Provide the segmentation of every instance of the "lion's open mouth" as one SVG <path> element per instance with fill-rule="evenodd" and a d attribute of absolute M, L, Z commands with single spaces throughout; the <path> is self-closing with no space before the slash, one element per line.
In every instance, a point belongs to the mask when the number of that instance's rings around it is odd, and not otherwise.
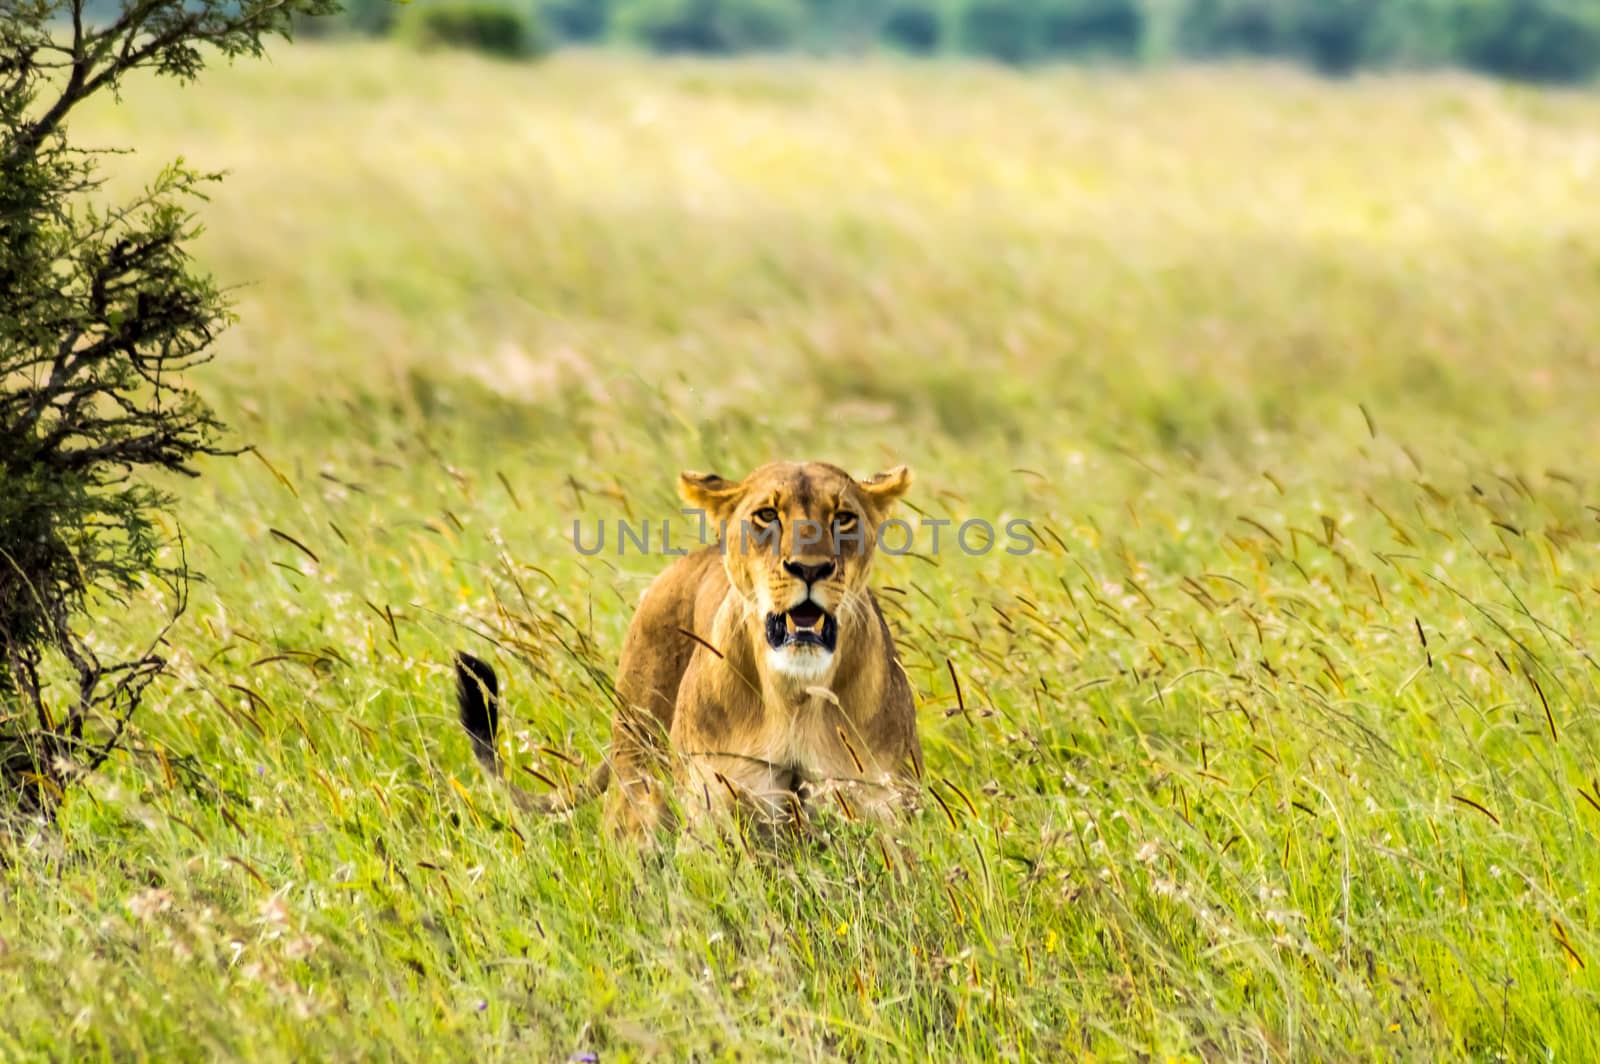
<path fill-rule="evenodd" d="M 807 600 L 786 611 L 769 614 L 766 619 L 766 638 L 773 649 L 805 645 L 818 646 L 829 652 L 834 651 L 837 642 L 838 628 L 836 619 L 815 602 Z"/>

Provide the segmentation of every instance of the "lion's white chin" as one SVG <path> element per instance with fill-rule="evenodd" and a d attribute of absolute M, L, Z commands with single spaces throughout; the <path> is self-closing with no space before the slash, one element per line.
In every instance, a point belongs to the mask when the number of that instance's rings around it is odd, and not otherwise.
<path fill-rule="evenodd" d="M 834 666 L 834 653 L 817 646 L 805 645 L 792 645 L 768 650 L 767 659 L 770 669 L 776 674 L 792 680 L 811 683 L 826 679 Z"/>

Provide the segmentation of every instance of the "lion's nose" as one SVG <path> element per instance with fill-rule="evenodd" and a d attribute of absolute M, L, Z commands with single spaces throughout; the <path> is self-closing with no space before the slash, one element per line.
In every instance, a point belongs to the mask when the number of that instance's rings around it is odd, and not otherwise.
<path fill-rule="evenodd" d="M 790 574 L 801 579 L 809 585 L 826 579 L 834 573 L 835 569 L 834 563 L 830 561 L 810 564 L 790 561 L 786 561 L 783 567 Z"/>

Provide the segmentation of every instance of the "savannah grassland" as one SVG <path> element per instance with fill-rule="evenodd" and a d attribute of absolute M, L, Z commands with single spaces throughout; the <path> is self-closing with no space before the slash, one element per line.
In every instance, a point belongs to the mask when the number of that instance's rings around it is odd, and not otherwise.
<path fill-rule="evenodd" d="M 305 46 L 207 76 L 194 91 L 143 80 L 75 125 L 80 139 L 139 150 L 108 161 L 122 190 L 172 156 L 231 173 L 203 209 L 199 258 L 236 292 L 239 320 L 197 382 L 263 457 L 211 462 L 179 510 L 191 560 L 210 575 L 171 640 L 172 680 L 137 721 L 139 750 L 71 799 L 61 833 L 0 871 L 0 1056 L 88 1059 L 851 1059 L 1595 1059 L 1597 1034 L 1600 636 L 1600 98 L 1440 76 L 1325 83 L 1279 70 L 1006 73 L 970 65 L 671 63 L 579 55 L 521 67 L 375 47 Z M 571 522 L 674 517 L 680 467 L 737 472 L 775 457 L 825 457 L 863 474 L 904 460 L 919 473 L 907 517 L 1033 521 L 1040 548 L 1029 557 L 930 549 L 880 561 L 881 596 L 918 696 L 929 775 L 923 813 L 897 833 L 909 868 L 874 834 L 834 816 L 807 848 L 764 854 L 732 839 L 642 860 L 598 835 L 595 809 L 548 824 L 519 820 L 479 778 L 453 721 L 448 653 L 463 646 L 497 661 L 509 691 L 507 747 L 537 789 L 601 755 L 609 704 L 605 684 L 632 605 L 663 559 L 575 552 Z M 102 643 L 129 647 L 151 631 L 155 600 L 106 614 Z"/>

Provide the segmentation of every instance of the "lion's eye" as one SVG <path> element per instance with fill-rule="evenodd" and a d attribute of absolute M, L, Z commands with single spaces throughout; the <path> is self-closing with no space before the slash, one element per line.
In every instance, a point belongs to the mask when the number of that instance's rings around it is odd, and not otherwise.
<path fill-rule="evenodd" d="M 778 514 L 776 510 L 770 507 L 764 507 L 754 512 L 753 516 L 759 523 L 768 524 L 775 522 L 778 518 Z"/>
<path fill-rule="evenodd" d="M 858 516 L 852 512 L 844 511 L 836 514 L 834 520 L 835 526 L 841 530 L 848 530 L 854 528 L 858 521 Z"/>

